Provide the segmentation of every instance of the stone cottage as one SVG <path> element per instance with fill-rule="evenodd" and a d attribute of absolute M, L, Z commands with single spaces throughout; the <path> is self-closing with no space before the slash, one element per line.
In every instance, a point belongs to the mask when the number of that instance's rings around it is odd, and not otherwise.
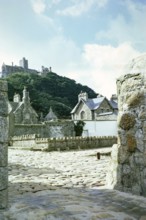
<path fill-rule="evenodd" d="M 72 118 L 72 120 L 99 120 L 104 118 L 107 120 L 113 118 L 111 119 L 116 119 L 117 117 L 118 108 L 117 105 L 117 100 L 116 95 L 113 95 L 109 101 L 106 97 L 105 97 L 101 95 L 98 95 L 97 98 L 90 99 L 89 100 L 88 95 L 85 91 L 85 93 L 81 92 L 78 96 L 78 102 L 71 112 Z"/>
<path fill-rule="evenodd" d="M 24 87 L 22 101 L 19 94 L 15 94 L 13 100 L 13 102 L 8 102 L 9 108 L 9 137 L 25 135 L 36 134 L 43 138 L 56 137 L 65 137 L 74 136 L 74 124 L 72 120 L 57 120 L 57 116 L 55 114 L 50 107 L 50 111 L 42 122 L 38 121 L 38 116 L 36 112 L 31 105 L 30 100 L 29 93 L 26 88 L 25 89 Z"/>
<path fill-rule="evenodd" d="M 117 99 L 116 95 L 112 95 L 111 99 L 109 100 L 105 97 L 101 95 L 99 95 L 95 98 L 91 99 L 88 98 L 88 94 L 85 92 L 86 93 L 81 92 L 78 96 L 78 102 L 71 112 L 72 120 L 75 121 L 83 120 L 85 123 L 83 134 L 85 136 L 95 136 L 100 135 L 98 136 L 116 135 L 117 133 L 117 122 L 116 124 L 118 110 Z"/>
<path fill-rule="evenodd" d="M 24 87 L 22 101 L 19 94 L 15 94 L 13 98 L 13 101 L 9 101 L 8 103 L 9 119 L 9 135 L 12 136 L 15 132 L 15 125 L 17 124 L 21 125 L 28 124 L 37 124 L 38 122 L 38 116 L 36 112 L 31 105 L 29 96 L 29 92 L 27 91 L 26 87 Z"/>
<path fill-rule="evenodd" d="M 15 94 L 13 100 L 13 102 L 9 102 L 9 109 L 10 121 L 13 120 L 13 123 L 18 124 L 36 124 L 38 121 L 38 116 L 36 112 L 31 105 L 29 96 L 29 92 L 27 91 L 26 87 L 24 87 L 22 101 L 19 94 Z"/>

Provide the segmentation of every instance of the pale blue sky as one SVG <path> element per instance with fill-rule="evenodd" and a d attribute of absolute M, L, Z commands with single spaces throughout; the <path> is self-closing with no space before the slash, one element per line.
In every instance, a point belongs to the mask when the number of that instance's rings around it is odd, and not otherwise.
<path fill-rule="evenodd" d="M 13 61 L 16 66 L 21 58 L 24 57 L 29 60 L 29 67 L 41 70 L 41 66 L 52 67 L 53 71 L 60 75 L 74 79 L 78 83 L 86 85 L 92 88 L 98 93 L 108 96 L 116 92 L 116 80 L 120 75 L 124 73 L 123 67 L 131 59 L 141 54 L 146 52 L 146 0 L 24 0 L 0 0 L 0 66 L 3 62 L 10 65 Z"/>

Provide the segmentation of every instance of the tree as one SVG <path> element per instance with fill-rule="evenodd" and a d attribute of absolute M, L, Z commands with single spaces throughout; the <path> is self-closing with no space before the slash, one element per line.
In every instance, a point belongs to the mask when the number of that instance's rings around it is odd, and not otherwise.
<path fill-rule="evenodd" d="M 81 136 L 83 131 L 83 126 L 84 128 L 85 122 L 80 120 L 78 121 L 77 122 L 74 126 L 75 134 L 77 136 Z"/>
<path fill-rule="evenodd" d="M 19 93 L 22 98 L 22 93 L 24 86 L 26 86 L 30 96 L 31 104 L 40 116 L 42 112 L 44 116 L 48 114 L 50 107 L 54 110 L 59 119 L 60 118 L 70 118 L 70 113 L 73 108 L 76 104 L 78 100 L 78 94 L 82 91 L 86 92 L 90 95 L 88 96 L 93 98 L 96 97 L 96 93 L 90 88 L 89 87 L 78 84 L 73 80 L 66 77 L 64 77 L 60 76 L 55 73 L 51 72 L 48 72 L 45 77 L 40 76 L 35 74 L 31 74 L 26 72 L 23 72 L 19 73 L 14 73 L 9 75 L 6 79 L 8 82 L 8 96 L 10 101 L 12 101 L 15 93 Z"/>

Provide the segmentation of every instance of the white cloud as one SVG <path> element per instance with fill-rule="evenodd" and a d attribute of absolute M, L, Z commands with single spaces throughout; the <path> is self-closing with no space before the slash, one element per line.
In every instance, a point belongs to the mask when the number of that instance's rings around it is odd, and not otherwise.
<path fill-rule="evenodd" d="M 83 1 L 79 0 L 79 1 L 77 0 L 73 5 L 69 6 L 62 10 L 57 10 L 57 14 L 67 16 L 79 16 L 84 13 L 89 11 L 90 10 L 92 6 L 103 7 L 107 4 L 108 0 L 81 0 Z"/>
<path fill-rule="evenodd" d="M 127 24 L 123 16 L 119 15 L 115 20 L 110 23 L 110 29 L 102 33 L 102 37 L 107 37 L 109 34 L 109 39 L 116 39 L 118 46 L 91 44 L 86 44 L 84 48 L 80 48 L 71 40 L 59 35 L 63 33 L 58 27 L 53 20 L 51 20 L 43 13 L 45 9 L 45 1 L 33 1 L 34 5 L 38 5 L 35 9 L 39 16 L 35 16 L 39 21 L 40 27 L 44 27 L 41 30 L 48 29 L 52 27 L 50 32 L 42 32 L 42 35 L 45 36 L 41 42 L 38 38 L 35 42 L 35 35 L 30 41 L 24 41 L 22 36 L 16 33 L 16 35 L 21 37 L 19 41 L 15 36 L 10 39 L 10 35 L 1 31 L 1 44 L 0 59 L 1 65 L 4 61 L 7 64 L 11 64 L 12 60 L 17 65 L 19 60 L 24 56 L 29 60 L 29 67 L 39 69 L 43 65 L 47 67 L 51 66 L 55 73 L 71 78 L 82 84 L 86 85 L 94 89 L 98 93 L 108 96 L 116 92 L 116 79 L 122 74 L 124 74 L 124 66 L 133 58 L 140 55 L 140 52 L 133 47 L 133 42 L 145 42 L 146 36 L 146 30 L 144 25 L 146 20 L 146 16 L 140 5 L 139 8 L 129 3 L 128 9 L 131 14 L 131 23 Z M 78 9 L 78 15 L 90 9 L 95 3 L 99 7 L 103 7 L 107 0 L 102 1 L 92 0 L 84 1 L 86 5 L 83 5 L 83 1 L 76 0 L 73 7 L 82 5 Z M 69 8 L 74 9 L 67 13 L 73 15 L 77 12 L 74 11 L 77 8 Z M 55 0 L 56 4 L 61 0 Z M 36 29 L 40 31 L 41 32 L 39 27 Z M 52 28 L 56 26 L 56 30 Z M 48 34 L 52 33 L 52 35 Z"/>
<path fill-rule="evenodd" d="M 116 93 L 116 81 L 119 76 L 125 74 L 125 66 L 129 61 L 135 57 L 140 55 L 140 52 L 136 51 L 129 43 L 124 43 L 116 47 L 114 47 L 110 45 L 106 46 L 102 46 L 97 44 L 91 44 L 85 45 L 84 51 L 82 54 L 82 65 L 83 63 L 82 69 L 78 64 L 78 69 L 71 71 L 70 72 L 68 76 L 72 77 L 73 78 L 78 82 L 82 84 L 87 85 L 91 88 L 95 90 L 96 92 L 106 96 L 109 97 L 113 94 Z"/>
<path fill-rule="evenodd" d="M 44 12 L 46 8 L 46 5 L 44 0 L 31 0 L 33 9 L 35 13 L 40 14 Z"/>
<path fill-rule="evenodd" d="M 5 54 L 6 48 L 4 47 L 0 54 L 0 61 L 1 65 L 4 62 L 11 65 L 12 61 L 14 61 L 14 65 L 18 65 L 18 61 L 24 56 L 28 59 L 30 68 L 34 68 L 40 70 L 42 65 L 49 67 L 51 66 L 53 71 L 60 75 L 68 77 L 75 80 L 79 83 L 86 85 L 95 90 L 95 92 L 100 93 L 105 96 L 110 97 L 112 93 L 116 93 L 116 80 L 120 75 L 125 74 L 124 67 L 129 61 L 135 57 L 140 55 L 140 52 L 136 50 L 128 43 L 123 43 L 116 47 L 109 45 L 90 44 L 86 44 L 82 50 L 72 41 L 65 38 L 56 36 L 55 38 L 48 40 L 48 42 L 38 43 L 37 46 L 32 44 L 26 45 L 25 50 L 18 47 L 17 50 L 17 56 L 14 56 L 14 52 L 13 48 L 7 48 L 7 52 Z"/>
<path fill-rule="evenodd" d="M 80 56 L 81 52 L 74 42 L 62 36 L 58 36 L 54 37 L 47 42 L 45 42 L 43 46 L 42 44 L 36 49 L 40 51 L 38 55 L 37 51 L 36 53 L 41 61 L 43 65 L 51 65 L 54 70 L 55 72 L 56 70 L 58 74 L 62 73 L 61 74 L 67 73 L 70 69 L 75 70 L 79 64 L 79 62 L 82 66 L 81 61 L 82 63 L 81 58 Z"/>
<path fill-rule="evenodd" d="M 146 50 L 146 43 L 145 45 L 146 33 L 145 25 L 146 17 L 146 5 L 142 4 L 139 2 L 133 2 L 129 0 L 130 1 L 124 1 L 124 6 L 126 9 L 128 14 L 128 18 L 124 13 L 120 14 L 115 18 L 111 20 L 110 21 L 108 28 L 107 30 L 97 32 L 97 40 L 107 39 L 105 40 L 109 41 L 109 40 L 118 44 L 120 44 L 123 42 L 127 41 L 131 42 L 132 46 L 136 48 L 140 48 L 142 50 Z"/>
<path fill-rule="evenodd" d="M 52 0 L 52 4 L 55 4 L 56 5 L 60 3 L 62 1 L 60 0 Z"/>
<path fill-rule="evenodd" d="M 76 82 L 81 84 L 86 85 L 95 90 L 95 92 L 100 93 L 105 96 L 110 97 L 112 93 L 116 93 L 116 79 L 121 75 L 125 74 L 125 65 L 132 59 L 140 55 L 141 53 L 133 48 L 130 43 L 126 42 L 116 47 L 109 45 L 90 44 L 86 44 L 82 50 L 79 49 L 74 42 L 66 39 L 62 37 L 57 37 L 49 41 L 47 45 L 45 44 L 41 49 L 37 49 L 43 52 L 41 53 L 36 51 L 34 52 L 36 60 L 41 65 L 52 66 L 52 68 L 57 74 L 65 76 L 75 80 Z"/>
<path fill-rule="evenodd" d="M 90 72 L 86 72 L 86 79 L 88 75 L 88 80 L 86 81 L 86 85 L 87 83 L 98 92 L 104 95 L 108 96 L 112 94 L 112 93 L 116 93 L 116 80 L 120 75 L 125 74 L 125 66 L 129 61 L 131 59 L 141 54 L 139 52 L 132 48 L 130 44 L 128 43 L 124 43 L 116 47 L 114 47 L 110 45 L 108 46 L 103 46 L 96 44 L 90 45 L 92 44 L 85 45 L 84 56 L 85 60 L 87 61 L 90 66 Z"/>

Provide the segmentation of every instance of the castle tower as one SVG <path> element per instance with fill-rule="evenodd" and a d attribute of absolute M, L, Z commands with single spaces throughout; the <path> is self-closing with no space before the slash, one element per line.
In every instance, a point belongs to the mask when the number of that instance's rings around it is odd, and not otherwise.
<path fill-rule="evenodd" d="M 25 57 L 23 57 L 22 60 L 19 61 L 19 65 L 25 69 L 26 71 L 28 68 L 28 60 L 25 59 Z"/>
<path fill-rule="evenodd" d="M 6 66 L 3 62 L 2 67 L 2 73 L 1 74 L 2 78 L 6 77 L 8 75 L 8 71 Z"/>

